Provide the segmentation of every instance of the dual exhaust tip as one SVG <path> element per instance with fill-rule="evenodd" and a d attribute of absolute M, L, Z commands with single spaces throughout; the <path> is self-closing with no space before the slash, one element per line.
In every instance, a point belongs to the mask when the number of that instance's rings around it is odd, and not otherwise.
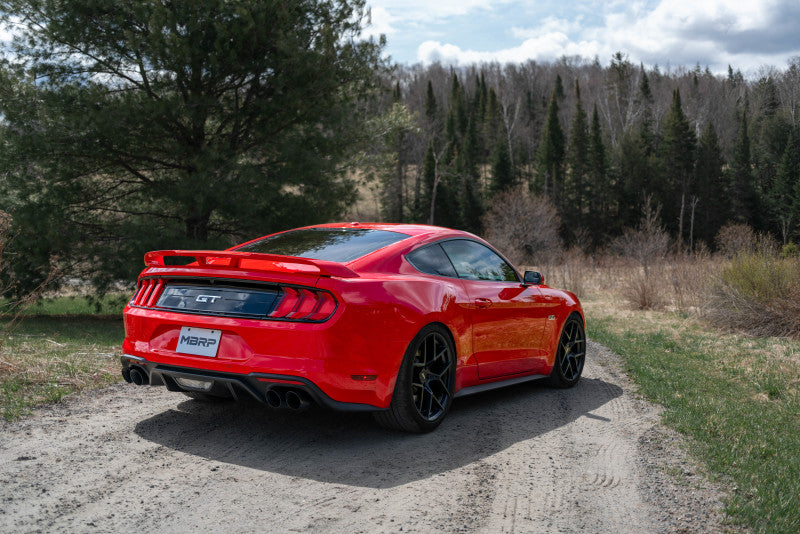
<path fill-rule="evenodd" d="M 302 411 L 308 409 L 311 404 L 311 400 L 305 392 L 294 389 L 272 388 L 267 391 L 266 396 L 266 401 L 269 406 L 276 409 L 281 408 L 287 408 L 296 411 Z M 132 383 L 138 386 L 149 384 L 149 376 L 145 370 L 137 366 L 132 366 L 122 370 L 123 379 L 128 383 Z"/>
<path fill-rule="evenodd" d="M 273 388 L 266 392 L 266 400 L 268 405 L 273 408 L 287 408 L 298 411 L 307 409 L 311 404 L 309 399 L 306 394 L 301 391 L 290 389 L 283 391 Z"/>

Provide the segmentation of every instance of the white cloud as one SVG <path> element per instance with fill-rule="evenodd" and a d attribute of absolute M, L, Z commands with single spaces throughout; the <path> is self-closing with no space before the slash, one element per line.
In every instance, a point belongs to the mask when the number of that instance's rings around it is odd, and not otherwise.
<path fill-rule="evenodd" d="M 464 15 L 476 10 L 489 10 L 499 5 L 513 3 L 515 0 L 439 0 L 432 2 L 428 0 L 370 0 L 369 5 L 373 6 L 373 9 L 378 8 L 384 9 L 390 12 L 399 19 L 416 22 L 426 22 L 447 17 Z"/>
<path fill-rule="evenodd" d="M 493 52 L 463 50 L 459 47 L 451 44 L 445 44 L 435 41 L 426 41 L 419 46 L 418 53 L 418 61 L 425 63 L 441 62 L 447 64 L 466 64 L 496 61 L 502 63 L 519 63 L 530 59 L 541 60 L 551 60 L 565 55 L 569 56 L 576 55 L 590 58 L 598 53 L 598 43 L 586 41 L 573 42 L 564 34 L 557 31 L 526 40 L 520 46 Z"/>
<path fill-rule="evenodd" d="M 575 20 L 571 21 L 554 17 L 548 17 L 538 26 L 534 28 L 525 28 L 514 26 L 511 29 L 511 35 L 516 38 L 521 39 L 530 39 L 542 37 L 544 35 L 558 33 L 565 33 L 565 34 L 577 32 L 581 30 L 583 17 L 578 15 Z"/>
<path fill-rule="evenodd" d="M 632 61 L 654 64 L 693 65 L 696 61 L 719 72 L 724 71 L 729 63 L 745 70 L 754 71 L 762 64 L 783 65 L 788 57 L 800 54 L 800 34 L 797 30 L 797 22 L 800 18 L 800 3 L 795 0 L 767 0 L 756 2 L 734 2 L 723 0 L 662 0 L 652 8 L 642 3 L 618 3 L 601 5 L 599 16 L 591 25 L 580 14 L 571 20 L 549 17 L 532 27 L 512 27 L 510 33 L 514 38 L 523 40 L 518 46 L 492 51 L 465 50 L 452 44 L 428 40 L 418 46 L 417 59 L 425 63 L 436 61 L 464 64 L 482 61 L 517 62 L 531 59 L 550 60 L 566 55 L 579 55 L 590 58 L 596 55 L 606 62 L 616 50 L 629 54 Z"/>

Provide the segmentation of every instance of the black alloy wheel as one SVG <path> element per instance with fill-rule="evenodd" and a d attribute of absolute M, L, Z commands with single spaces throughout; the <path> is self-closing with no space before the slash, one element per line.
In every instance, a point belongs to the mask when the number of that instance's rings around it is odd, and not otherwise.
<path fill-rule="evenodd" d="M 566 388 L 574 386 L 580 379 L 585 362 L 586 348 L 586 338 L 583 323 L 580 317 L 573 314 L 567 320 L 563 328 L 557 349 L 555 363 L 550 376 L 550 383 L 557 387 Z"/>
<path fill-rule="evenodd" d="M 391 404 L 388 410 L 375 413 L 376 420 L 384 427 L 412 432 L 429 432 L 440 424 L 448 412 L 452 402 L 455 379 L 456 356 L 454 346 L 448 332 L 441 325 L 428 325 L 419 332 L 409 345 L 399 371 Z"/>
<path fill-rule="evenodd" d="M 453 365 L 453 359 L 447 338 L 437 331 L 433 331 L 426 336 L 419 345 L 415 353 L 414 358 L 411 385 L 411 392 L 417 412 L 425 421 L 433 421 L 442 416 L 449 406 L 452 386 L 450 376 L 450 371 Z"/>

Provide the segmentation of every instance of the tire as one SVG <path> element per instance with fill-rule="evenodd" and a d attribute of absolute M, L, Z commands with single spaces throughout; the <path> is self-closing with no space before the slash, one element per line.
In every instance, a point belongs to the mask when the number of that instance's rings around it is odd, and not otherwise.
<path fill-rule="evenodd" d="M 448 413 L 452 403 L 455 380 L 456 354 L 449 332 L 441 325 L 431 324 L 422 329 L 409 344 L 399 370 L 389 410 L 374 413 L 374 417 L 379 424 L 387 428 L 409 432 L 419 433 L 430 432 L 440 425 Z"/>
<path fill-rule="evenodd" d="M 181 391 L 181 393 L 194 400 L 212 403 L 227 402 L 233 400 L 229 395 L 228 397 L 213 395 L 208 393 L 196 391 Z"/>
<path fill-rule="evenodd" d="M 583 322 L 580 316 L 572 313 L 568 318 L 563 327 L 556 352 L 555 362 L 549 378 L 550 385 L 560 388 L 570 388 L 577 384 L 580 379 L 585 362 L 586 348 L 586 337 Z"/>

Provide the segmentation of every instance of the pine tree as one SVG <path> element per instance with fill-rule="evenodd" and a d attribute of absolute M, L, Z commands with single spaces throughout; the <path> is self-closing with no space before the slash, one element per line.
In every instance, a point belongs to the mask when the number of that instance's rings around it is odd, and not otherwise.
<path fill-rule="evenodd" d="M 756 215 L 758 203 L 753 181 L 749 136 L 746 110 L 742 110 L 740 117 L 739 133 L 734 152 L 730 170 L 731 193 L 730 197 L 733 219 L 739 223 L 752 224 Z"/>
<path fill-rule="evenodd" d="M 369 18 L 364 0 L 296 1 L 289 9 L 283 2 L 252 0 L 247 2 L 170 0 L 139 0 L 112 2 L 3 2 L 2 21 L 18 21 L 19 40 L 3 50 L 0 114 L 6 135 L 1 148 L 17 158 L 3 169 L 2 185 L 16 188 L 39 184 L 32 195 L 17 194 L 16 222 L 38 212 L 40 223 L 21 227 L 11 247 L 28 247 L 34 240 L 46 248 L 44 274 L 55 257 L 64 275 L 92 276 L 100 285 L 115 280 L 134 280 L 141 267 L 134 259 L 155 248 L 224 248 L 236 239 L 341 217 L 355 196 L 354 183 L 342 175 L 342 168 L 360 152 L 369 123 L 362 103 L 373 95 L 386 61 L 381 59 L 382 42 L 358 37 Z M 8 77 L 25 81 L 33 73 L 46 83 L 8 84 Z M 51 240 L 43 226 L 60 230 Z M 20 265 L 26 274 L 34 271 L 31 265 Z"/>
<path fill-rule="evenodd" d="M 560 206 L 560 190 L 563 186 L 565 147 L 564 135 L 559 120 L 558 114 L 559 110 L 557 92 L 554 88 L 547 111 L 547 116 L 543 131 L 542 140 L 540 144 L 537 156 L 538 164 L 538 174 L 535 188 L 553 201 L 556 206 Z"/>
<path fill-rule="evenodd" d="M 587 194 L 589 198 L 588 207 L 588 221 L 591 227 L 591 234 L 595 245 L 599 245 L 609 224 L 610 196 L 611 186 L 608 182 L 608 166 L 606 150 L 603 140 L 603 135 L 596 103 L 593 109 L 589 140 L 589 169 Z"/>
<path fill-rule="evenodd" d="M 476 125 L 475 112 L 469 116 L 467 130 L 463 144 L 463 149 L 459 155 L 461 159 L 459 173 L 461 177 L 460 199 L 462 228 L 473 233 L 482 233 L 481 221 L 483 214 L 483 208 L 479 166 L 480 150 L 478 135 Z"/>
<path fill-rule="evenodd" d="M 429 79 L 427 83 L 425 102 L 424 106 L 426 119 L 430 124 L 434 124 L 438 119 L 438 106 L 431 80 Z"/>
<path fill-rule="evenodd" d="M 423 186 L 423 194 L 420 213 L 418 214 L 419 220 L 431 224 L 435 224 L 435 218 L 436 198 L 438 194 L 437 168 L 435 156 L 435 147 L 432 139 L 428 145 L 423 162 L 423 170 L 422 174 Z"/>
<path fill-rule="evenodd" d="M 564 199 L 565 213 L 569 213 L 575 227 L 583 228 L 585 223 L 586 193 L 590 165 L 589 160 L 589 128 L 587 116 L 582 104 L 578 79 L 575 80 L 576 108 L 571 125 L 566 159 L 568 166 L 564 191 Z"/>
<path fill-rule="evenodd" d="M 506 190 L 514 186 L 515 181 L 510 156 L 508 152 L 508 146 L 506 142 L 503 138 L 498 138 L 495 144 L 492 159 L 492 190 L 495 194 Z"/>
<path fill-rule="evenodd" d="M 714 125 L 709 121 L 703 131 L 698 142 L 695 172 L 695 180 L 694 193 L 698 200 L 694 226 L 696 238 L 703 241 L 709 245 L 713 245 L 715 236 L 728 219 L 730 215 L 730 207 L 728 183 L 723 172 L 723 168 L 725 164 Z"/>
<path fill-rule="evenodd" d="M 555 80 L 554 90 L 554 94 L 559 102 L 565 100 L 565 93 L 561 76 L 558 73 Z"/>
<path fill-rule="evenodd" d="M 784 152 L 779 165 L 774 189 L 771 194 L 773 218 L 778 224 L 784 245 L 793 237 L 794 231 L 800 223 L 800 139 L 796 139 L 794 135 L 790 133 Z"/>
<path fill-rule="evenodd" d="M 667 227 L 677 234 L 679 243 L 683 243 L 686 218 L 688 211 L 694 168 L 696 141 L 695 135 L 683 113 L 679 89 L 673 91 L 672 104 L 665 118 L 664 135 L 660 148 L 660 161 L 662 177 L 659 201 L 662 205 Z"/>

